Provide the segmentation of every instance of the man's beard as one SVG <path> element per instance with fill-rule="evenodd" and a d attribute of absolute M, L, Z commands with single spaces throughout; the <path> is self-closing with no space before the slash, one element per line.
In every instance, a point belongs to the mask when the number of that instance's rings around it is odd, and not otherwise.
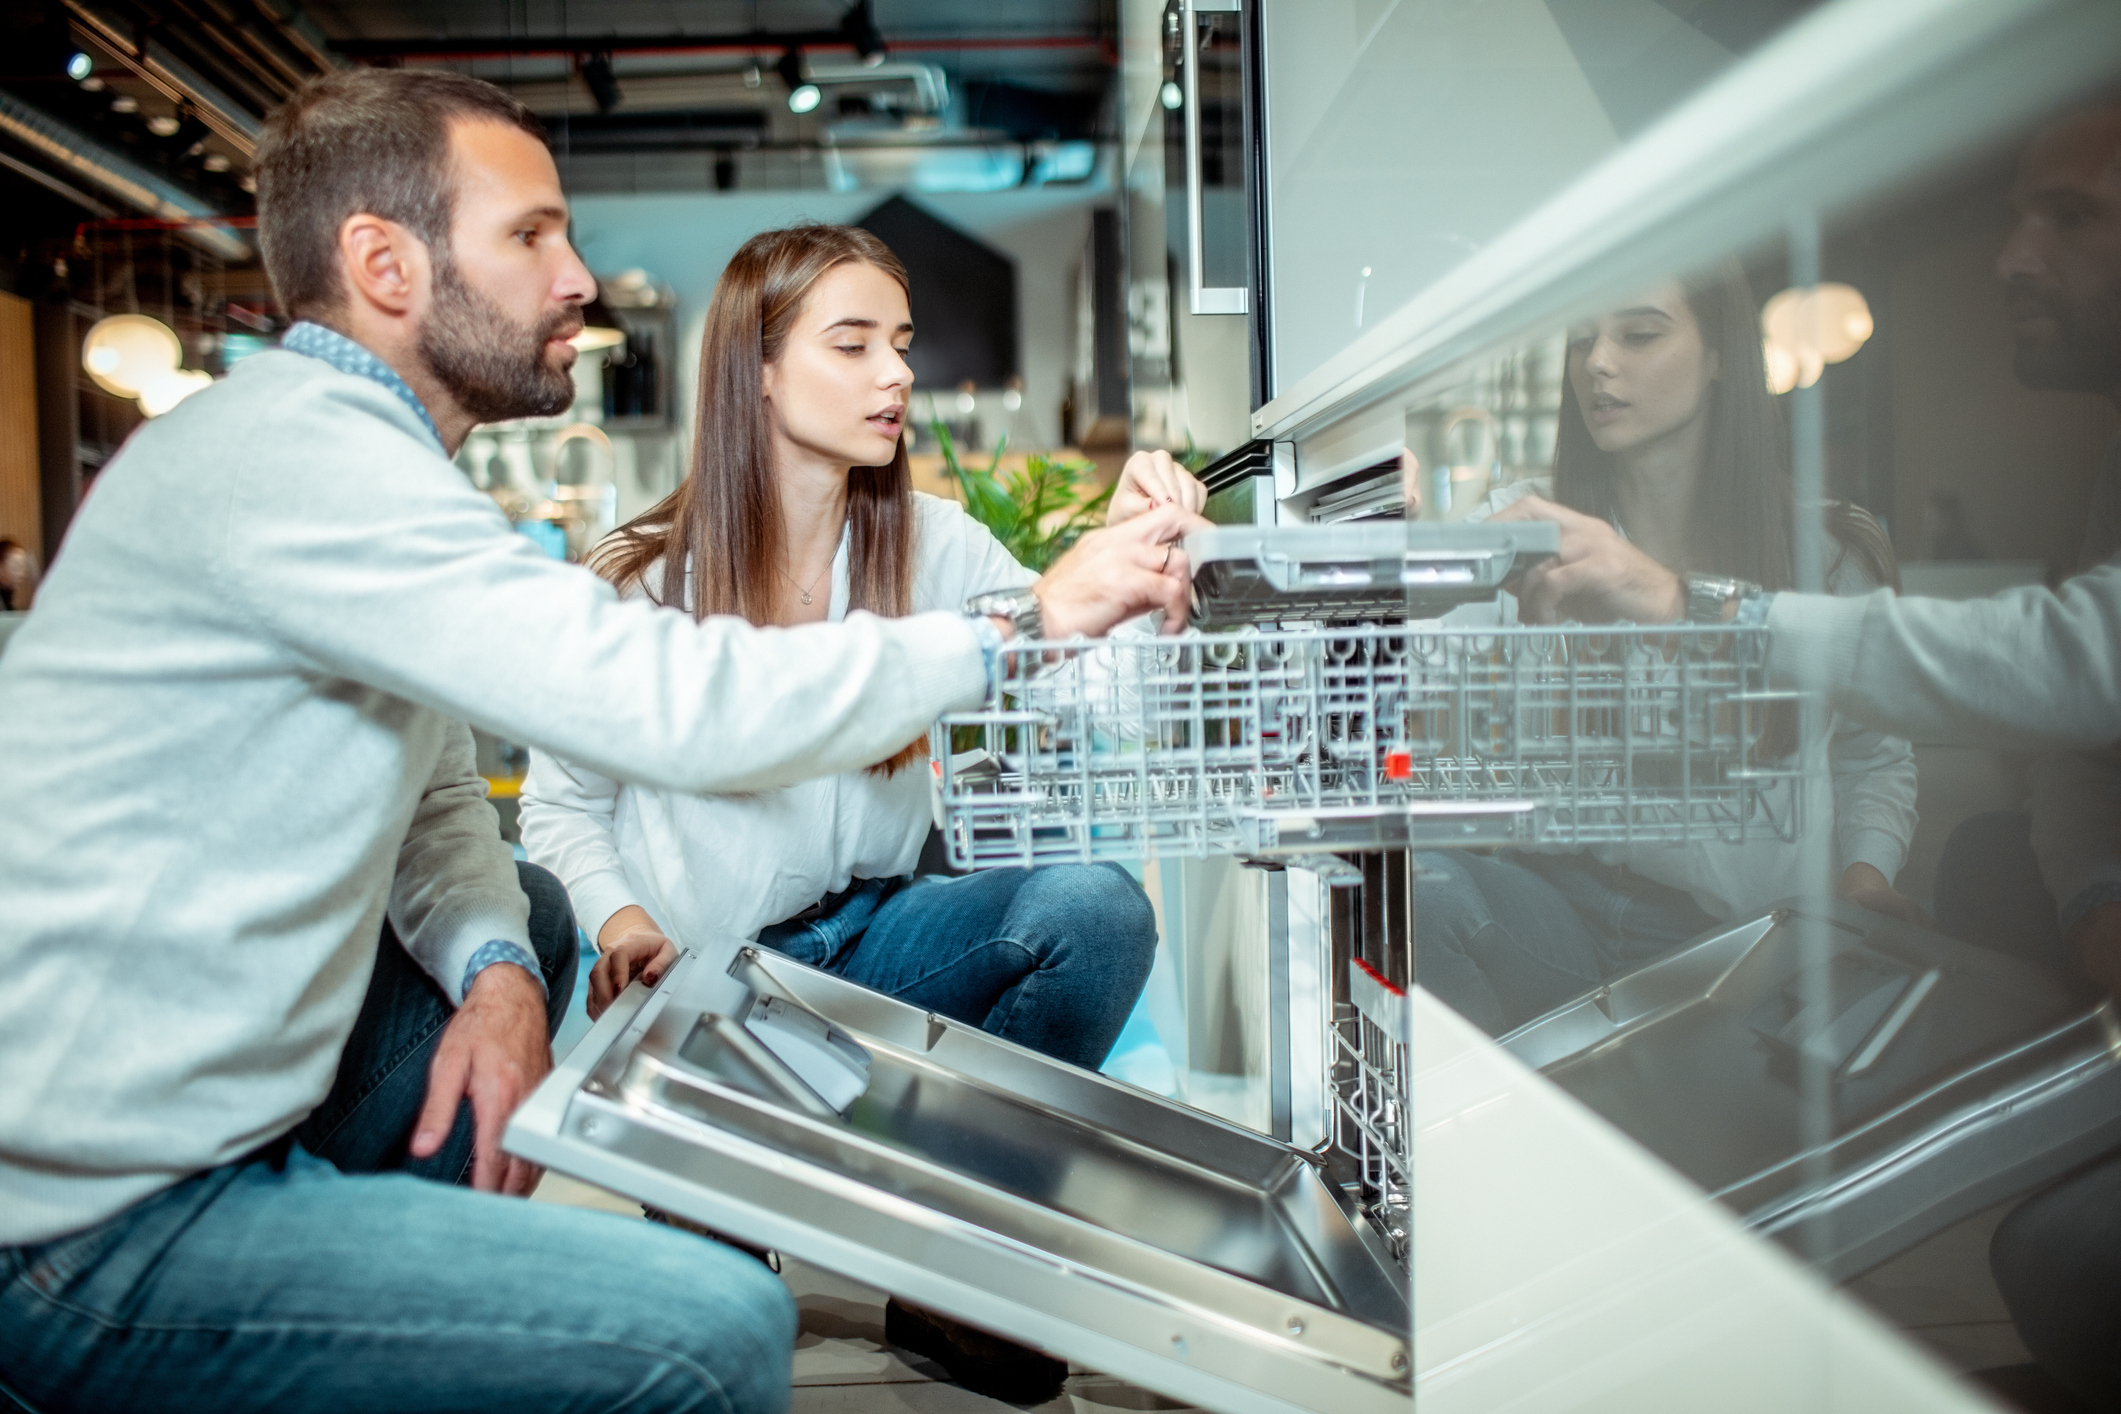
<path fill-rule="evenodd" d="M 579 311 L 571 306 L 555 311 L 531 328 L 517 322 L 465 281 L 445 252 L 437 252 L 433 278 L 433 304 L 419 335 L 419 351 L 433 373 L 464 410 L 481 422 L 561 414 L 573 405 L 577 391 L 570 371 L 546 362 L 548 341 L 573 334 L 582 325 Z"/>
<path fill-rule="evenodd" d="M 2034 341 L 2020 335 L 2014 347 L 2013 366 L 2019 382 L 2034 389 L 2112 394 L 2121 386 L 2121 287 L 2110 289 L 2089 300 L 2073 300 L 2060 290 L 2013 283 L 2009 295 L 2013 307 L 2032 305 L 2054 321 L 2054 335 Z"/>

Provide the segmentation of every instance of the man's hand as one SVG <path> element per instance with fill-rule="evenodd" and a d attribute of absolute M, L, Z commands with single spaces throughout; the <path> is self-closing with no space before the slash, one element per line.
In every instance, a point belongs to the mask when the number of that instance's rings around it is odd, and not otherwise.
<path fill-rule="evenodd" d="M 636 979 L 653 988 L 676 960 L 677 949 L 639 905 L 629 905 L 617 911 L 600 929 L 597 944 L 601 956 L 592 969 L 586 1006 L 591 1020 L 598 1018 L 627 986 Z"/>
<path fill-rule="evenodd" d="M 1534 623 L 1627 621 L 1642 624 L 1677 622 L 1686 617 L 1686 592 L 1678 576 L 1622 537 L 1608 522 L 1534 496 L 1527 496 L 1499 512 L 1492 521 L 1547 520 L 1561 526 L 1560 554 L 1528 570 L 1517 585 L 1521 620 Z"/>
<path fill-rule="evenodd" d="M 1913 900 L 1897 892 L 1881 872 L 1872 865 L 1859 862 L 1850 865 L 1844 872 L 1837 891 L 1840 898 L 1882 915 L 1896 918 L 1934 932 L 1935 921 Z"/>
<path fill-rule="evenodd" d="M 1125 620 L 1159 608 L 1165 613 L 1164 632 L 1175 633 L 1184 626 L 1190 606 L 1190 571 L 1177 541 L 1188 533 L 1209 527 L 1208 521 L 1179 505 L 1169 503 L 1120 524 L 1086 534 L 1033 586 L 1042 608 L 1043 631 L 1048 638 L 1100 637 Z"/>
<path fill-rule="evenodd" d="M 1198 514 L 1204 506 L 1208 495 L 1206 486 L 1164 450 L 1134 453 L 1126 462 L 1108 505 L 1107 526 L 1120 525 L 1160 506 L 1173 505 Z"/>
<path fill-rule="evenodd" d="M 2121 1004 L 2121 903 L 2104 903 L 2092 909 L 2072 927 L 2066 939 L 2070 951 L 2085 975 Z"/>
<path fill-rule="evenodd" d="M 526 1196 L 536 1187 L 543 1170 L 502 1152 L 499 1141 L 508 1118 L 551 1069 L 551 1050 L 544 997 L 536 981 L 516 963 L 498 963 L 479 971 L 462 1005 L 445 1028 L 431 1064 L 427 1096 L 409 1148 L 413 1158 L 429 1158 L 445 1144 L 465 1096 L 472 1101 L 475 1125 L 473 1187 L 480 1191 Z"/>

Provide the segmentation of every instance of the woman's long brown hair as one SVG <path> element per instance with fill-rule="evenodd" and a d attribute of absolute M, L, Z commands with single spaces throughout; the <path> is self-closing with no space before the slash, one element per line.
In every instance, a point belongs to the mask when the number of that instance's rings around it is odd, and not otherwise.
<path fill-rule="evenodd" d="M 1787 422 L 1767 386 L 1757 305 L 1744 273 L 1733 263 L 1681 283 L 1684 300 L 1698 323 L 1704 348 L 1717 355 L 1719 375 L 1710 387 L 1704 460 L 1687 538 L 1695 562 L 1674 568 L 1717 573 L 1749 580 L 1771 590 L 1790 588 L 1794 574 L 1795 503 Z M 1595 445 L 1569 378 L 1564 377 L 1554 465 L 1554 498 L 1565 505 L 1618 523 L 1617 458 Z M 1825 571 L 1830 578 L 1851 554 L 1873 583 L 1900 589 L 1897 561 L 1881 525 L 1862 508 L 1843 501 L 1828 501 L 1823 508 L 1824 529 L 1834 538 L 1834 558 Z M 1770 708 L 1762 748 L 1777 759 L 1796 747 L 1795 714 Z"/>
<path fill-rule="evenodd" d="M 907 270 L 883 242 L 860 228 L 807 223 L 754 236 L 737 251 L 719 278 L 709 305 L 702 342 L 694 446 L 687 476 L 674 493 L 613 532 L 590 557 L 590 567 L 623 590 L 638 585 L 658 604 L 684 608 L 695 616 L 736 615 L 762 626 L 771 622 L 785 556 L 785 535 L 762 368 L 778 359 L 812 289 L 823 275 L 843 264 L 861 262 L 887 273 L 911 294 Z M 890 463 L 851 469 L 847 486 L 849 608 L 899 617 L 910 613 L 915 559 L 915 520 L 906 447 L 902 438 Z M 924 754 L 924 738 L 871 769 L 890 774 Z M 660 560 L 659 583 L 647 583 L 649 571 Z"/>

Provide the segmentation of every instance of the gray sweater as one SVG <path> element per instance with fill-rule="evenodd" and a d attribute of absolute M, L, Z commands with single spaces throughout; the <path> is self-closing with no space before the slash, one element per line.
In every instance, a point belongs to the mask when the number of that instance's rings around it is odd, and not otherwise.
<path fill-rule="evenodd" d="M 1901 597 L 1885 590 L 1854 598 L 1784 593 L 1774 595 L 1766 620 L 1771 633 L 1769 672 L 1775 685 L 1822 691 L 1829 706 L 1873 727 L 1919 740 L 2010 749 L 2102 749 L 2121 739 L 2121 559 L 2076 575 L 2055 591 L 2030 586 L 1967 602 Z"/>
<path fill-rule="evenodd" d="M 857 768 L 897 750 L 944 711 L 980 700 L 986 675 L 975 631 L 955 613 L 767 630 L 624 603 L 591 573 L 544 558 L 446 459 L 420 416 L 380 385 L 294 353 L 261 354 L 140 431 L 99 478 L 29 619 L 0 658 L 0 1147 L 0 1246 L 77 1230 L 290 1130 L 326 1095 L 364 993 L 385 909 L 409 951 L 453 999 L 470 953 L 487 939 L 525 940 L 525 905 L 473 764 L 467 722 L 586 764 L 613 779 L 684 791 L 754 791 Z"/>

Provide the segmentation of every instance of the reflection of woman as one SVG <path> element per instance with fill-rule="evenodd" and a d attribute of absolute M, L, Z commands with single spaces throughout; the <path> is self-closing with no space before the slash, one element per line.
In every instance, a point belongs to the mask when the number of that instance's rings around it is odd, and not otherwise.
<path fill-rule="evenodd" d="M 1154 918 L 1139 885 L 1116 866 L 991 871 L 956 880 L 912 875 L 931 823 L 925 741 L 868 770 L 754 796 L 692 797 L 626 785 L 535 752 L 523 797 L 522 836 L 529 857 L 558 873 L 603 955 L 591 978 L 591 1006 L 597 1012 L 636 975 L 654 981 L 676 956 L 671 938 L 752 937 L 791 956 L 1075 1064 L 1101 1063 L 1145 981 L 1154 948 Z M 680 490 L 608 539 L 591 563 L 622 589 L 695 614 L 739 614 L 760 625 L 799 625 L 862 611 L 893 615 L 960 606 L 974 593 L 1019 589 L 1035 579 L 954 502 L 912 493 L 901 430 L 912 376 L 902 357 L 912 333 L 904 268 L 878 240 L 860 229 L 807 225 L 754 237 L 729 262 L 707 311 L 694 464 Z M 1202 490 L 1168 461 L 1137 458 L 1120 490 L 1130 508 L 1174 498 L 1197 508 Z"/>
<path fill-rule="evenodd" d="M 1794 510 L 1783 416 L 1766 389 L 1755 306 L 1742 276 L 1734 271 L 1697 282 L 1663 284 L 1571 333 L 1553 480 L 1520 482 L 1494 493 L 1476 519 L 1534 492 L 1610 521 L 1641 549 L 1670 568 L 1787 587 L 1792 581 Z M 1422 983 L 1484 1028 L 1499 1034 L 1709 929 L 1810 888 L 1798 846 L 1763 833 L 1743 844 L 1595 846 L 1578 852 L 1423 853 L 1417 888 Z M 1915 769 L 1910 745 L 1836 718 L 1826 743 L 1799 753 L 1807 778 L 1831 785 L 1835 866 L 1842 895 L 1883 912 L 1919 919 L 1919 909 L 1891 889 L 1914 828 Z M 1827 585 L 1836 594 L 1858 594 L 1898 580 L 1890 548 L 1877 524 L 1857 507 L 1831 502 L 1825 513 Z M 1770 716 L 1761 750 L 1771 758 L 1795 753 L 1794 721 L 1777 713 Z M 1770 809 L 1779 816 L 1790 804 L 1781 788 L 1771 791 Z M 1830 792 L 1814 787 L 1806 798 L 1817 803 Z"/>

